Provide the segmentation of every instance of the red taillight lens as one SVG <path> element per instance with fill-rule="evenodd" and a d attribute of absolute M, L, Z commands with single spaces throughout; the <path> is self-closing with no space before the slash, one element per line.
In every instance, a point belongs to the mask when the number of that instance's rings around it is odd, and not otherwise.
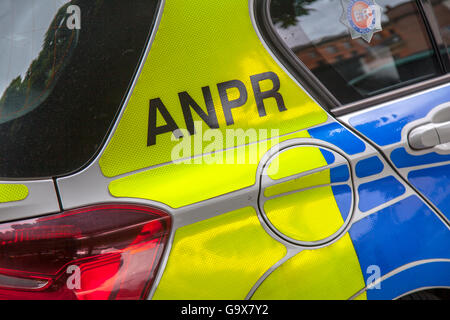
<path fill-rule="evenodd" d="M 141 299 L 146 298 L 151 287 L 170 233 L 171 221 L 170 216 L 162 211 L 142 206 L 130 205 L 97 205 L 49 216 L 3 224 L 0 225 L 0 299 Z"/>

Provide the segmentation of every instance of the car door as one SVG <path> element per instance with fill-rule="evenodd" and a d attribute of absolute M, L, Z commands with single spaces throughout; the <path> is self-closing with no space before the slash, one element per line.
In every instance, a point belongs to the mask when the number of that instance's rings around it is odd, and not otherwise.
<path fill-rule="evenodd" d="M 296 75 L 282 57 L 273 53 L 258 19 L 259 5 L 265 10 L 265 2 L 250 2 L 250 17 L 245 4 L 231 3 L 198 7 L 172 2 L 167 4 L 146 65 L 116 130 L 98 163 L 103 174 L 111 178 L 109 193 L 119 199 L 143 199 L 172 213 L 175 221 L 170 250 L 158 282 L 151 295 L 154 299 L 259 298 L 394 298 L 423 286 L 417 279 L 425 279 L 426 285 L 446 284 L 448 274 L 444 272 L 429 272 L 429 268 L 445 270 L 448 257 L 448 227 L 438 214 L 393 168 L 374 146 L 321 109 L 315 101 L 304 94 L 305 86 L 312 95 L 315 89 L 322 95 L 326 94 L 302 79 L 297 82 L 293 79 Z M 257 144 L 259 152 L 254 163 L 210 162 L 212 155 L 223 157 L 225 148 L 205 149 L 211 140 L 198 138 L 209 129 L 223 130 L 256 129 L 281 131 L 265 135 L 269 144 L 260 136 L 249 133 L 246 142 L 229 144 L 235 158 L 250 153 L 248 147 Z M 179 139 L 192 139 L 181 158 L 171 162 L 169 151 L 185 151 Z M 185 21 L 184 26 L 164 38 L 168 23 L 175 20 Z M 73 190 L 76 181 L 69 177 L 60 181 L 60 190 Z M 346 85 L 336 81 L 334 70 L 320 70 L 335 86 Z M 338 92 L 348 100 L 362 94 L 354 89 Z M 363 92 L 371 89 L 371 82 L 350 74 L 361 85 Z M 342 12 L 327 3 L 337 24 Z M 426 65 L 434 66 L 434 57 L 419 55 Z M 165 55 L 175 50 L 183 58 L 175 61 Z M 195 112 L 192 118 L 183 109 L 186 100 Z M 166 76 L 174 74 L 170 87 L 164 86 Z M 392 83 L 392 69 L 381 74 Z M 76 205 L 68 192 L 63 203 Z M 227 63 L 215 66 L 225 52 Z M 196 32 L 196 41 L 188 37 L 192 27 Z M 222 30 L 235 35 L 231 38 L 222 38 Z M 367 47 L 364 42 L 357 41 L 360 51 Z M 137 157 L 123 160 L 123 152 Z M 161 59 L 171 59 L 162 70 Z M 438 277 L 416 277 L 425 272 Z M 156 126 L 155 114 L 164 120 Z M 414 16 L 420 28 L 421 19 L 416 12 Z M 208 109 L 211 92 L 214 108 Z M 200 121 L 199 128 L 192 124 L 194 118 Z M 205 38 L 212 39 L 204 51 Z M 383 83 L 377 83 L 376 91 L 383 89 Z M 212 35 L 210 30 L 221 31 L 220 35 Z M 177 18 L 177 12 L 183 12 L 183 20 Z M 196 85 L 192 75 L 197 79 L 205 79 Z M 270 172 L 273 162 L 278 170 Z M 424 31 L 421 37 L 427 39 L 428 34 Z M 348 31 L 344 38 L 350 41 Z"/>
<path fill-rule="evenodd" d="M 338 1 L 331 3 L 326 1 L 296 2 L 273 1 L 262 4 L 259 12 L 260 26 L 269 46 L 293 73 L 306 84 L 324 105 L 330 105 L 333 114 L 338 116 L 327 132 L 333 137 L 340 123 L 344 126 L 341 132 L 353 131 L 360 141 L 368 144 L 364 153 L 350 160 L 353 171 L 356 208 L 348 232 L 355 248 L 366 285 L 364 290 L 359 291 L 353 298 L 392 299 L 423 288 L 448 286 L 448 213 L 448 157 L 447 130 L 449 109 L 448 62 L 448 4 L 442 1 L 429 2 L 401 1 L 393 2 L 375 1 Z M 265 280 L 253 296 L 259 298 L 281 296 L 287 298 L 300 293 L 289 284 L 278 291 L 275 286 L 287 278 L 307 287 L 310 295 L 325 288 L 298 275 L 293 277 L 296 270 L 308 270 L 308 275 L 315 275 L 342 290 L 349 281 L 330 279 L 325 275 L 334 274 L 331 270 L 320 270 L 324 262 L 312 263 L 327 255 L 312 251 L 309 260 L 301 260 L 300 254 L 286 261 Z M 370 9 L 365 28 L 358 19 L 358 10 L 363 13 L 364 7 Z M 346 147 L 358 145 L 347 138 L 337 139 L 333 143 L 344 140 Z M 374 283 L 370 283 L 376 273 L 380 276 Z M 347 156 L 352 153 L 340 146 Z M 435 244 L 429 247 L 424 243 L 430 241 Z M 331 250 L 333 245 L 318 250 Z"/>

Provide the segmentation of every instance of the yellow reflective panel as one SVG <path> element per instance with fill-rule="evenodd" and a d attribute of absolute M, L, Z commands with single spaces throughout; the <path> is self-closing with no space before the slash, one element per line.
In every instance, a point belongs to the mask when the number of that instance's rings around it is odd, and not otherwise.
<path fill-rule="evenodd" d="M 327 162 L 318 147 L 308 147 L 295 147 L 282 152 L 278 157 L 271 161 L 267 171 L 271 179 L 281 179 L 286 177 L 304 172 L 325 166 L 327 166 Z M 272 166 L 279 166 L 279 170 L 274 170 Z"/>
<path fill-rule="evenodd" d="M 116 180 L 110 183 L 109 188 L 110 193 L 116 197 L 127 197 L 148 199 L 164 203 L 174 208 L 183 206 L 208 199 L 247 187 L 255 184 L 257 166 L 261 158 L 272 146 L 280 141 L 295 138 L 303 138 L 310 137 L 307 131 L 302 131 L 279 138 L 254 144 L 250 146 L 243 146 L 233 149 L 193 159 L 187 163 L 172 163 L 164 166 L 153 168 L 149 170 Z"/>
<path fill-rule="evenodd" d="M 150 100 L 160 107 L 155 112 L 157 127 L 168 125 L 167 119 L 172 119 L 176 126 L 182 129 L 187 128 L 185 116 L 182 111 L 179 92 L 187 99 L 187 94 L 206 113 L 207 105 L 213 105 L 219 128 L 214 130 L 225 136 L 226 129 L 279 129 L 279 135 L 301 130 L 327 121 L 327 113 L 311 99 L 278 65 L 264 47 L 256 34 L 249 15 L 248 1 L 196 1 L 173 0 L 166 1 L 161 21 L 149 54 L 117 129 L 100 160 L 100 167 L 105 176 L 112 177 L 139 169 L 171 161 L 171 151 L 180 142 L 171 140 L 173 134 L 169 132 L 156 135 L 155 143 L 148 146 L 150 106 Z M 224 107 L 219 94 L 218 84 L 236 79 L 242 83 L 247 94 L 246 102 L 241 106 L 231 109 L 232 123 L 226 121 Z M 255 85 L 262 91 L 276 89 L 276 81 L 264 79 L 253 85 L 250 77 L 268 72 L 276 76 L 280 84 L 278 99 L 272 97 L 263 100 L 264 113 L 258 111 L 255 95 Z M 205 145 L 211 143 L 201 137 L 201 132 L 184 138 L 199 142 L 200 146 L 191 151 L 192 154 L 204 154 Z M 229 88 L 226 92 L 229 101 L 242 96 L 236 88 Z M 193 121 L 202 121 L 203 133 L 208 127 L 197 113 L 191 109 Z M 259 140 L 259 135 L 251 137 L 249 141 L 236 141 L 230 145 L 235 146 Z M 162 114 L 160 108 L 168 110 L 165 118 Z M 286 110 L 280 111 L 281 101 Z M 268 136 L 274 136 L 270 130 Z M 210 111 L 208 116 L 214 117 Z"/>
<path fill-rule="evenodd" d="M 354 298 L 354 300 L 367 300 L 367 293 L 365 290 L 363 293 Z"/>
<path fill-rule="evenodd" d="M 321 240 L 335 233 L 345 223 L 342 217 L 330 185 L 326 187 L 320 187 L 290 194 L 274 198 L 269 200 L 264 203 L 264 210 L 268 218 L 275 228 L 290 238 L 301 241 L 316 241 Z"/>
<path fill-rule="evenodd" d="M 335 243 L 327 247 L 314 250 L 305 250 L 287 261 L 275 270 L 261 285 L 256 291 L 252 298 L 253 299 L 348 299 L 365 286 L 358 259 L 350 238 L 347 233 L 345 236 Z"/>
<path fill-rule="evenodd" d="M 241 164 L 237 163 L 233 164 L 223 163 L 202 164 L 188 163 L 172 164 L 156 168 L 111 182 L 109 186 L 109 190 L 112 195 L 118 197 L 128 197 L 148 199 L 161 202 L 175 208 L 201 201 L 244 188 L 255 183 L 255 175 L 258 164 L 255 162 L 252 164 Z M 237 148 L 234 158 L 237 160 L 246 154 L 247 148 Z M 209 156 L 205 156 L 201 161 L 208 161 Z M 220 152 L 217 156 L 225 155 L 225 153 Z"/>
<path fill-rule="evenodd" d="M 291 180 L 271 186 L 267 187 L 264 191 L 264 196 L 269 197 L 289 192 L 291 191 L 304 189 L 316 186 L 325 185 L 330 184 L 330 171 L 331 170 L 327 169 L 322 171 L 304 176 Z"/>
<path fill-rule="evenodd" d="M 254 209 L 248 207 L 177 229 L 166 268 L 155 293 L 153 299 L 244 299 L 258 279 L 275 263 L 286 254 L 286 248 L 268 235 L 261 226 Z"/>
<path fill-rule="evenodd" d="M 28 195 L 28 189 L 25 185 L 17 184 L 0 184 L 0 203 L 4 203 L 9 202 L 24 200 Z"/>

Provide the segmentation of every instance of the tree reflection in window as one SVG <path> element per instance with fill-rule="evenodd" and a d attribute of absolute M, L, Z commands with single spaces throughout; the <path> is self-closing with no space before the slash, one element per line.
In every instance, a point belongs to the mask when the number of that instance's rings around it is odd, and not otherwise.
<path fill-rule="evenodd" d="M 68 29 L 66 22 L 69 16 L 66 8 L 71 4 L 66 2 L 57 12 L 45 34 L 42 44 L 42 49 L 37 58 L 32 61 L 23 78 L 19 75 L 13 79 L 9 85 L 4 91 L 0 99 L 0 123 L 6 122 L 21 116 L 26 113 L 36 108 L 43 101 L 47 98 L 65 67 L 73 52 L 78 40 L 79 29 Z M 26 35 L 33 35 L 31 32 Z M 10 37 L 14 37 L 13 33 Z"/>

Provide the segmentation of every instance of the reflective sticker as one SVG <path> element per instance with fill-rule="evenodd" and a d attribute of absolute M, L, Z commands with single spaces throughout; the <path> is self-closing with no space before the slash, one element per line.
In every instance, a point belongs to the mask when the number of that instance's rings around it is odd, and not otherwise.
<path fill-rule="evenodd" d="M 306 299 L 310 300 L 335 299 L 348 299 L 365 287 L 364 279 L 355 250 L 348 234 L 335 243 L 327 247 L 314 250 L 306 250 L 301 252 L 287 261 L 279 267 L 270 275 L 263 282 L 256 291 L 252 298 L 256 300 L 273 299 Z M 366 298 L 363 295 L 361 299 Z"/>
<path fill-rule="evenodd" d="M 366 149 L 365 143 L 355 135 L 349 130 L 337 122 L 333 122 L 325 125 L 310 129 L 308 131 L 312 137 L 318 139 L 326 141 L 336 146 L 342 150 L 349 155 L 353 155 L 364 152 Z"/>
<path fill-rule="evenodd" d="M 408 180 L 424 195 L 433 202 L 440 211 L 450 220 L 450 165 L 443 166 L 439 166 L 412 171 L 408 174 Z"/>
<path fill-rule="evenodd" d="M 368 300 L 367 297 L 367 293 L 365 290 L 364 292 L 355 297 L 353 300 Z"/>
<path fill-rule="evenodd" d="M 420 288 L 450 288 L 450 261 L 440 261 L 438 262 L 428 262 L 412 267 L 394 275 L 382 281 L 379 289 L 366 290 L 368 300 L 392 300 L 412 291 L 414 291 Z"/>
<path fill-rule="evenodd" d="M 244 299 L 258 279 L 274 264 L 286 254 L 286 248 L 267 234 L 262 228 L 254 209 L 247 207 L 180 228 L 176 232 L 172 248 L 166 268 L 153 298 L 158 300 L 167 299 Z"/>
<path fill-rule="evenodd" d="M 284 182 L 267 187 L 264 191 L 264 197 L 270 197 L 297 190 L 305 189 L 321 185 L 326 185 L 331 183 L 330 174 L 330 169 L 326 169 L 321 171 Z"/>
<path fill-rule="evenodd" d="M 378 206 L 388 202 L 404 194 L 406 190 L 402 183 L 392 176 L 388 176 L 377 180 L 361 184 L 358 188 L 359 198 L 359 208 L 362 212 L 366 212 Z"/>
<path fill-rule="evenodd" d="M 0 184 L 0 203 L 12 202 L 17 201 L 24 200 L 28 195 L 28 189 L 25 185 L 17 184 Z"/>
<path fill-rule="evenodd" d="M 264 210 L 269 220 L 275 228 L 288 237 L 299 241 L 310 242 L 322 240 L 336 233 L 344 223 L 339 207 L 337 205 L 334 194 L 330 186 L 325 186 L 301 191 L 277 197 L 266 201 L 264 205 Z"/>
<path fill-rule="evenodd" d="M 351 187 L 348 185 L 340 185 L 336 186 L 332 186 L 332 190 L 335 197 L 336 202 L 339 208 L 341 214 L 344 221 L 347 221 L 348 216 L 351 212 L 351 208 L 353 200 L 353 195 Z"/>
<path fill-rule="evenodd" d="M 246 1 L 194 1 L 175 0 L 166 1 L 160 24 L 147 59 L 121 119 L 99 163 L 103 174 L 109 178 L 140 169 L 172 162 L 171 151 L 180 142 L 173 137 L 180 137 L 178 129 L 186 129 L 182 139 L 191 141 L 200 140 L 200 147 L 190 151 L 187 157 L 205 153 L 205 146 L 211 143 L 202 138 L 193 128 L 192 121 L 201 121 L 203 132 L 210 128 L 224 135 L 227 129 L 232 129 L 279 130 L 278 136 L 293 132 L 323 123 L 328 119 L 328 114 L 303 91 L 277 63 L 262 44 L 253 26 Z M 231 147 L 258 141 L 259 137 L 251 137 L 249 141 L 233 143 Z"/>
<path fill-rule="evenodd" d="M 450 259 L 450 233 L 447 226 L 416 196 L 411 196 L 354 223 L 349 231 L 363 271 L 368 269 L 372 265 L 379 266 L 382 276 L 405 265 L 421 260 L 434 259 Z M 385 286 L 381 284 L 382 291 L 376 290 L 370 290 L 372 294 L 382 293 Z M 364 273 L 366 283 L 370 274 Z M 397 290 L 404 290 L 398 286 Z M 410 284 L 405 287 L 409 290 Z"/>
<path fill-rule="evenodd" d="M 381 23 L 381 7 L 373 0 L 341 0 L 343 11 L 340 21 L 349 29 L 352 39 L 363 38 L 365 41 L 370 42 L 374 33 L 378 32 L 382 30 Z"/>
<path fill-rule="evenodd" d="M 346 182 L 350 177 L 350 175 L 348 165 L 342 165 L 337 167 L 331 168 L 330 173 L 330 175 L 331 183 Z"/>
<path fill-rule="evenodd" d="M 199 163 L 194 162 L 182 163 L 172 163 L 112 181 L 109 186 L 110 193 L 116 197 L 142 198 L 164 203 L 174 208 L 178 208 L 251 186 L 255 183 L 257 167 L 262 156 L 277 142 L 295 138 L 310 138 L 308 131 L 301 131 L 274 140 L 264 141 L 254 145 L 257 149 L 257 157 L 256 161 L 245 162 L 240 160 L 248 159 L 252 148 L 248 146 L 238 147 L 230 153 L 232 157 L 232 163 L 226 162 L 207 162 L 214 157 L 227 157 L 226 152 L 218 152 L 213 155 L 205 155 L 197 159 Z M 317 161 L 325 162 L 319 151 Z M 183 192 L 173 192 L 179 189 Z"/>
<path fill-rule="evenodd" d="M 355 171 L 358 178 L 362 178 L 371 176 L 382 172 L 384 168 L 384 164 L 381 161 L 377 156 L 375 156 L 359 161 L 356 165 Z"/>
<path fill-rule="evenodd" d="M 291 148 L 281 152 L 276 158 L 276 161 L 271 162 L 267 170 L 269 177 L 276 180 L 304 172 L 305 172 L 327 166 L 327 162 L 323 154 L 319 148 L 311 146 L 303 146 L 299 147 Z"/>
<path fill-rule="evenodd" d="M 425 153 L 427 154 L 417 155 L 411 154 L 406 151 L 404 147 L 399 148 L 395 149 L 391 152 L 391 159 L 395 166 L 398 168 L 416 167 L 417 166 L 433 164 L 443 162 L 450 161 L 450 155 L 442 155 L 435 152 Z"/>

